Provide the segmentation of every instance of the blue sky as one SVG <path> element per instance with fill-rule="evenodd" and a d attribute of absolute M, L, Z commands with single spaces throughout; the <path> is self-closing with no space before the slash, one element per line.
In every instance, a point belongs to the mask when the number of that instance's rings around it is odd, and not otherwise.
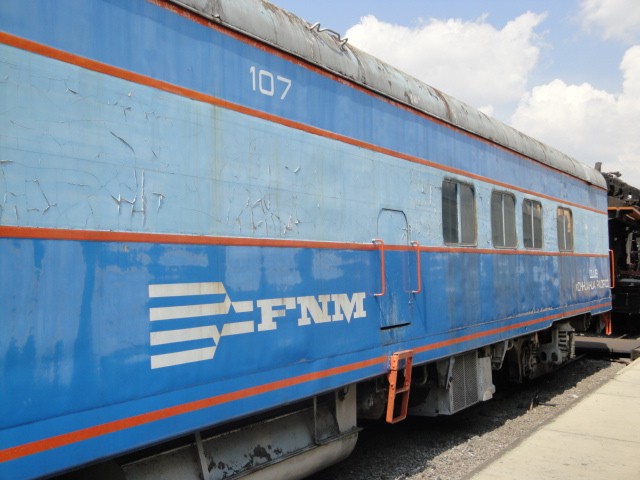
<path fill-rule="evenodd" d="M 271 0 L 277 5 L 312 23 L 317 22 L 349 38 L 349 43 L 494 116 L 590 165 L 600 160 L 605 171 L 621 171 L 626 182 L 640 187 L 640 0 L 365 0 Z"/>

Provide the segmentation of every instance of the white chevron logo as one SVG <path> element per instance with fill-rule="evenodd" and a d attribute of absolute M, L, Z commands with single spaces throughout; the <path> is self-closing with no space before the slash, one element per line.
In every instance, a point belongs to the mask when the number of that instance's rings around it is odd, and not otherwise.
<path fill-rule="evenodd" d="M 352 318 L 365 318 L 364 301 L 366 294 L 362 292 L 351 294 L 335 294 L 314 296 L 292 297 L 256 300 L 255 305 L 260 311 L 259 324 L 252 320 L 233 321 L 225 323 L 220 327 L 214 324 L 196 327 L 174 328 L 180 325 L 180 321 L 196 318 L 224 316 L 225 321 L 235 314 L 249 313 L 254 311 L 254 300 L 232 301 L 222 282 L 151 284 L 148 289 L 149 299 L 174 298 L 184 297 L 178 306 L 149 307 L 149 320 L 151 324 L 160 326 L 160 330 L 151 330 L 150 335 L 150 346 L 155 347 L 173 344 L 186 344 L 193 341 L 210 340 L 211 344 L 207 346 L 151 355 L 151 368 L 155 369 L 202 361 L 212 360 L 222 337 L 277 329 L 277 318 L 286 317 L 286 310 L 296 310 L 299 314 L 297 326 L 307 326 L 312 324 L 342 321 L 350 322 Z M 222 301 L 213 303 L 192 303 L 196 296 L 223 296 Z M 164 328 L 170 325 L 171 329 Z"/>

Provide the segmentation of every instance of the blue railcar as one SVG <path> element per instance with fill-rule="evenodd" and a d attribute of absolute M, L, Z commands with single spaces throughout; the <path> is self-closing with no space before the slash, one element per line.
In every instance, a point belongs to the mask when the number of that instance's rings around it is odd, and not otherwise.
<path fill-rule="evenodd" d="M 410 391 L 412 412 L 417 415 L 448 414 L 492 396 L 491 370 L 506 369 L 513 380 L 532 377 L 572 356 L 573 332 L 605 317 L 610 308 L 606 183 L 599 173 L 363 53 L 332 32 L 312 26 L 261 0 L 60 0 L 56 2 L 26 0 L 0 3 L 0 478 L 27 478 L 51 475 L 109 459 L 126 478 L 228 478 L 254 471 L 266 478 L 279 478 L 294 458 L 295 475 L 305 475 L 350 453 L 358 434 L 356 417 L 405 418 Z M 133 453 L 170 441 L 170 448 Z"/>

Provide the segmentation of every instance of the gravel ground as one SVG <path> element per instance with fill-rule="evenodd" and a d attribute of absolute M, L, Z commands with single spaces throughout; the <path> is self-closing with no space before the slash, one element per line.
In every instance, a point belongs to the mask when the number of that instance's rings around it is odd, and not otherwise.
<path fill-rule="evenodd" d="M 363 424 L 356 449 L 348 459 L 307 479 L 310 480 L 391 480 L 416 480 L 431 479 L 450 480 L 463 479 L 482 465 L 505 451 L 545 423 L 601 385 L 627 364 L 629 360 L 611 361 L 603 359 L 581 358 L 552 374 L 524 385 L 504 389 L 498 392 L 491 401 L 485 402 L 450 417 L 424 418 L 410 418 L 394 426 L 379 422 L 370 422 Z"/>

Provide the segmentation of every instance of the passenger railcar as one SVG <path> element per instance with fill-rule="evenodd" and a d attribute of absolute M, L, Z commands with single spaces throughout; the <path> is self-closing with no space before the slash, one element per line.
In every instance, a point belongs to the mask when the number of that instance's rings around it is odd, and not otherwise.
<path fill-rule="evenodd" d="M 227 478 L 253 471 L 267 479 L 303 476 L 350 453 L 358 433 L 356 416 L 402 420 L 410 407 L 416 415 L 448 414 L 492 396 L 491 370 L 506 369 L 513 380 L 531 377 L 572 356 L 572 332 L 611 310 L 606 189 L 601 174 L 352 47 L 347 40 L 259 0 L 60 0 L 56 2 L 25 0 L 0 3 L 0 478 L 47 476 L 106 460 L 125 478 Z"/>

